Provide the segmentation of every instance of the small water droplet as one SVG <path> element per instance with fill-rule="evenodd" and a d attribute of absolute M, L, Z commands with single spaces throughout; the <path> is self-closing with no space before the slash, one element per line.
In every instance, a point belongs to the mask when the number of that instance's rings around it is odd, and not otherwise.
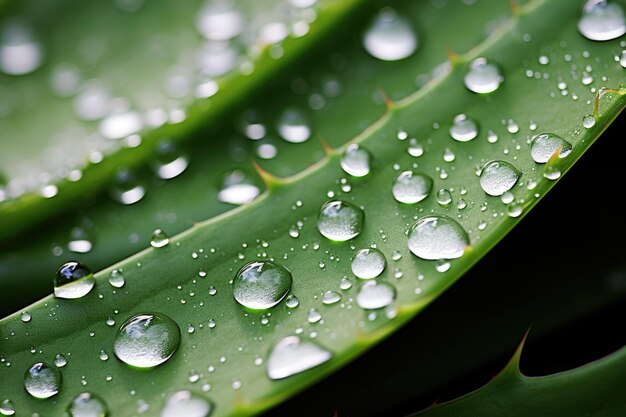
<path fill-rule="evenodd" d="M 29 367 L 24 376 L 24 386 L 26 390 L 33 398 L 46 399 L 58 394 L 61 383 L 61 374 L 58 369 L 44 362 L 38 362 Z"/>
<path fill-rule="evenodd" d="M 295 108 L 286 108 L 279 117 L 277 128 L 279 135 L 286 141 L 292 143 L 301 143 L 307 141 L 311 135 L 311 127 L 303 112 Z"/>
<path fill-rule="evenodd" d="M 267 361 L 267 373 L 269 378 L 273 380 L 283 379 L 302 372 L 311 369 L 324 363 L 331 359 L 331 353 L 312 342 L 308 341 L 303 341 L 297 336 L 287 336 L 281 340 L 275 345 L 270 354 Z"/>
<path fill-rule="evenodd" d="M 55 354 L 54 365 L 60 368 L 65 366 L 67 363 L 67 361 L 66 357 L 62 354 L 60 353 L 56 355 Z"/>
<path fill-rule="evenodd" d="M 213 405 L 210 401 L 186 390 L 182 390 L 174 393 L 169 396 L 168 397 L 162 410 L 161 409 L 160 417 L 179 417 L 183 416 L 188 417 L 207 417 L 212 413 Z"/>
<path fill-rule="evenodd" d="M 452 195 L 450 191 L 447 189 L 443 188 L 437 191 L 437 201 L 441 206 L 445 206 L 449 205 L 452 201 Z"/>
<path fill-rule="evenodd" d="M 339 285 L 340 289 L 345 291 L 346 290 L 350 289 L 352 286 L 352 282 L 347 277 L 343 277 L 341 280 Z"/>
<path fill-rule="evenodd" d="M 105 350 L 101 350 L 99 354 L 99 359 L 102 361 L 107 361 L 109 359 L 109 355 L 108 354 Z"/>
<path fill-rule="evenodd" d="M 370 162 L 371 156 L 368 151 L 357 144 L 350 144 L 346 149 L 340 162 L 341 167 L 346 173 L 355 177 L 364 177 L 370 173 Z"/>
<path fill-rule="evenodd" d="M 103 400 L 96 396 L 85 391 L 84 393 L 78 394 L 71 402 L 67 409 L 70 417 L 106 417 L 108 410 Z"/>
<path fill-rule="evenodd" d="M 12 18 L 4 21 L 0 27 L 0 71 L 8 75 L 21 75 L 28 74 L 38 69 L 43 64 L 43 50 L 39 41 L 37 40 L 33 29 L 29 23 L 19 18 Z"/>
<path fill-rule="evenodd" d="M 109 281 L 110 285 L 116 288 L 122 288 L 125 284 L 125 278 L 123 275 L 122 271 L 120 269 L 116 269 L 110 272 Z"/>
<path fill-rule="evenodd" d="M 505 192 L 510 190 L 520 178 L 521 174 L 517 169 L 507 162 L 501 161 L 489 161 L 482 169 L 480 176 L 480 184 L 482 189 L 488 194 L 492 196 L 500 196 Z"/>
<path fill-rule="evenodd" d="M 418 142 L 416 138 L 411 138 L 409 142 L 409 147 L 408 145 L 407 151 L 411 156 L 415 157 L 419 157 L 423 155 L 425 151 L 423 145 Z"/>
<path fill-rule="evenodd" d="M 155 229 L 152 234 L 150 243 L 153 248 L 161 248 L 167 246 L 169 243 L 169 239 L 166 233 L 161 229 Z"/>
<path fill-rule="evenodd" d="M 591 128 L 595 125 L 596 121 L 594 116 L 590 114 L 589 115 L 585 115 L 582 120 L 583 125 L 586 129 L 590 129 Z"/>
<path fill-rule="evenodd" d="M 624 11 L 620 4 L 616 2 L 609 2 L 605 0 L 589 0 L 584 4 L 582 15 L 578 22 L 578 30 L 585 38 L 595 41 L 605 41 L 615 39 L 626 33 L 626 19 L 624 15 Z"/>
<path fill-rule="evenodd" d="M 292 284 L 292 274 L 284 267 L 276 263 L 268 261 L 254 261 L 246 264 L 238 271 L 233 281 L 233 294 L 236 301 L 243 306 L 251 309 L 258 310 L 268 309 L 275 306 L 287 295 L 291 288 Z"/>
<path fill-rule="evenodd" d="M 77 262 L 67 262 L 60 267 L 55 275 L 54 282 L 54 294 L 56 298 L 72 299 L 81 298 L 91 291 L 95 284 L 95 280 L 93 275 L 89 268 L 84 265 Z"/>
<path fill-rule="evenodd" d="M 532 140 L 530 150 L 532 159 L 537 163 L 545 163 L 558 151 L 559 158 L 565 158 L 571 152 L 572 148 L 571 144 L 556 134 L 548 133 L 544 133 L 537 136 Z"/>
<path fill-rule="evenodd" d="M 291 309 L 295 308 L 299 306 L 299 302 L 298 298 L 294 295 L 289 295 L 286 299 L 285 303 L 287 307 Z"/>
<path fill-rule="evenodd" d="M 395 199 L 399 202 L 407 204 L 414 204 L 423 200 L 430 194 L 433 184 L 432 178 L 424 174 L 411 171 L 402 171 L 396 178 L 392 187 L 392 193 Z"/>
<path fill-rule="evenodd" d="M 10 399 L 4 399 L 0 404 L 0 414 L 4 416 L 11 416 L 15 414 L 15 407 L 13 403 Z"/>
<path fill-rule="evenodd" d="M 325 291 L 323 295 L 322 302 L 326 305 L 330 305 L 335 304 L 341 300 L 342 298 L 341 294 L 338 293 L 334 291 Z"/>
<path fill-rule="evenodd" d="M 317 225 L 319 232 L 325 237 L 331 240 L 338 241 L 347 241 L 359 235 L 363 227 L 364 218 L 364 214 L 362 210 L 353 204 L 337 200 L 327 202 L 323 205 L 319 213 Z"/>
<path fill-rule="evenodd" d="M 496 91 L 503 81 L 504 79 L 499 69 L 496 65 L 489 63 L 485 57 L 475 58 L 471 63 L 470 67 L 464 78 L 465 85 L 470 91 L 481 94 L 490 93 Z"/>
<path fill-rule="evenodd" d="M 178 151 L 175 145 L 170 141 L 162 141 L 157 145 L 156 154 L 156 159 L 152 165 L 153 170 L 159 178 L 168 180 L 176 177 L 183 173 L 187 168 L 189 164 L 189 159 Z"/>
<path fill-rule="evenodd" d="M 523 212 L 523 207 L 521 204 L 513 203 L 507 207 L 507 215 L 510 217 L 515 218 L 520 216 Z"/>
<path fill-rule="evenodd" d="M 369 54 L 378 59 L 385 61 L 395 61 L 407 58 L 413 54 L 417 48 L 418 44 L 418 37 L 408 21 L 402 17 L 398 15 L 394 9 L 386 7 L 379 12 L 366 30 L 363 39 L 363 46 Z"/>
<path fill-rule="evenodd" d="M 355 255 L 351 265 L 352 272 L 359 278 L 364 279 L 371 279 L 380 275 L 384 270 L 386 266 L 386 259 L 382 252 L 377 249 L 371 248 L 366 248 L 358 251 Z"/>
<path fill-rule="evenodd" d="M 550 180 L 555 180 L 561 177 L 561 173 L 560 169 L 553 164 L 547 164 L 542 175 L 546 178 Z"/>
<path fill-rule="evenodd" d="M 357 303 L 361 308 L 369 310 L 383 308 L 389 306 L 393 301 L 395 297 L 395 288 L 388 283 L 372 281 L 369 281 L 361 286 L 356 298 Z"/>
<path fill-rule="evenodd" d="M 445 260 L 439 260 L 438 262 L 437 260 L 435 267 L 436 271 L 442 273 L 446 272 L 450 270 L 451 266 L 450 262 L 449 262 Z"/>
<path fill-rule="evenodd" d="M 249 178 L 243 170 L 233 170 L 224 175 L 221 182 L 221 188 L 217 196 L 218 200 L 222 202 L 237 205 L 247 204 L 253 201 L 260 193 L 260 189 L 251 178 Z"/>
<path fill-rule="evenodd" d="M 20 318 L 22 322 L 27 323 L 31 321 L 32 317 L 30 313 L 26 311 L 25 311 L 20 314 Z"/>
<path fill-rule="evenodd" d="M 112 197 L 117 201 L 125 205 L 129 205 L 139 202 L 145 195 L 145 189 L 139 182 L 135 175 L 129 169 L 123 168 L 118 170 L 115 176 L 115 184 L 111 191 Z"/>
<path fill-rule="evenodd" d="M 507 131 L 512 134 L 518 133 L 520 129 L 519 125 L 513 120 L 511 119 L 510 118 L 507 122 L 506 127 Z"/>
<path fill-rule="evenodd" d="M 420 258 L 428 260 L 451 259 L 455 259 L 461 257 L 469 243 L 469 236 L 463 227 L 454 220 L 448 217 L 436 215 L 421 217 L 411 228 L 408 235 L 408 246 L 412 253 Z"/>
<path fill-rule="evenodd" d="M 454 118 L 453 123 L 449 130 L 451 137 L 455 140 L 461 142 L 465 142 L 470 141 L 477 137 L 478 133 L 478 127 L 477 123 L 473 120 L 469 118 L 464 114 L 459 114 Z"/>
<path fill-rule="evenodd" d="M 173 355 L 180 345 L 180 328 L 172 319 L 163 314 L 150 313 L 148 314 L 138 314 L 131 317 L 122 324 L 115 337 L 114 344 L 114 352 L 117 358 L 130 366 L 140 368 L 151 368 L 163 364 Z"/>

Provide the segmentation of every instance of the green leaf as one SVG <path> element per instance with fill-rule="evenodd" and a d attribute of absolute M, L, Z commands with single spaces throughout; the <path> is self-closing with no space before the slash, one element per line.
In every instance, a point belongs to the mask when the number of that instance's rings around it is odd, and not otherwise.
<path fill-rule="evenodd" d="M 544 166 L 533 163 L 526 142 L 533 134 L 531 120 L 543 130 L 561 135 L 573 145 L 573 151 L 555 165 L 564 174 L 623 108 L 626 101 L 621 93 L 603 97 L 596 124 L 588 130 L 581 127 L 582 116 L 591 112 L 595 94 L 577 81 L 581 74 L 571 70 L 593 62 L 595 79 L 609 87 L 619 87 L 624 71 L 614 59 L 617 47 L 614 43 L 598 44 L 582 39 L 575 29 L 579 8 L 568 2 L 535 1 L 523 7 L 470 52 L 454 59 L 453 67 L 407 98 L 389 102 L 388 112 L 353 140 L 373 154 L 373 172 L 363 180 L 349 179 L 350 191 L 340 186 L 345 175 L 338 166 L 343 148 L 334 149 L 323 161 L 292 177 L 281 179 L 264 174 L 269 189 L 254 202 L 197 225 L 172 239 L 166 247 L 149 249 L 96 274 L 96 289 L 80 300 L 45 299 L 27 308 L 32 319 L 25 324 L 16 313 L 1 322 L 2 354 L 11 365 L 0 369 L 1 379 L 12 383 L 1 388 L 0 395 L 11 399 L 19 410 L 34 412 L 60 412 L 78 392 L 88 390 L 105 398 L 113 415 L 132 415 L 139 401 L 147 402 L 152 410 L 160 410 L 168 393 L 189 387 L 215 403 L 215 415 L 246 415 L 263 410 L 324 376 L 356 356 L 413 317 L 454 282 L 515 225 L 521 217 L 508 217 L 506 204 L 499 198 L 484 195 L 475 171 L 490 160 L 506 160 L 522 174 L 512 192 L 524 215 L 555 183 L 543 176 Z M 116 322 L 115 328 L 134 314 L 155 311 L 173 318 L 183 330 L 181 346 L 167 363 L 147 373 L 134 371 L 112 357 L 114 329 L 105 323 L 110 315 Z M 231 278 L 246 261 L 271 258 L 293 271 L 293 292 L 300 300 L 299 308 L 289 309 L 283 302 L 264 316 L 243 310 L 232 298 Z M 406 232 L 421 215 L 442 214 L 457 220 L 468 233 L 472 248 L 446 266 L 414 257 L 407 248 Z M 356 251 L 374 244 L 386 255 L 388 267 L 378 280 L 396 288 L 394 305 L 382 310 L 365 311 L 356 304 L 360 285 L 350 272 L 350 261 Z M 330 361 L 281 381 L 271 381 L 266 376 L 267 355 L 284 336 L 298 334 L 333 355 Z M 350 243 L 329 242 L 318 233 L 315 217 L 330 193 L 364 208 L 366 222 L 362 233 Z M 64 382 L 59 396 L 40 403 L 22 391 L 22 373 L 37 360 L 50 361 L 59 352 L 71 359 L 62 370 Z M 400 169 L 412 168 L 417 162 L 419 170 L 434 178 L 435 186 L 430 196 L 416 206 L 401 205 L 392 198 L 389 187 Z M 506 79 L 494 94 L 484 97 L 467 91 L 462 82 L 470 60 L 482 55 L 498 64 Z M 462 112 L 480 122 L 480 137 L 469 142 L 453 142 L 448 132 L 452 119 Z M 418 138 L 425 147 L 425 154 L 417 159 L 406 152 L 407 143 L 396 139 L 401 128 Z M 113 268 L 123 269 L 127 284 L 121 290 L 110 287 L 106 281 Z M 436 190 L 446 187 L 452 194 L 454 203 L 443 206 L 436 202 Z M 329 290 L 342 293 L 343 301 L 333 305 L 322 305 L 323 294 Z M 345 291 L 338 289 L 343 276 L 351 276 L 353 287 Z M 526 77 L 526 69 L 548 73 L 550 79 Z M 537 61 L 542 54 L 549 54 L 552 64 L 544 70 Z M 501 137 L 495 145 L 485 139 L 490 128 Z M 322 315 L 322 321 L 309 323 L 312 307 Z M 568 96 L 560 92 L 557 84 L 560 77 L 568 84 Z M 188 378 L 192 369 L 202 375 L 196 386 Z M 302 221 L 299 237 L 294 239 L 288 231 Z M 500 120 L 514 119 L 520 130 L 502 124 Z M 456 156 L 452 162 L 442 160 L 447 148 Z M 98 358 L 102 348 L 111 358 L 104 362 Z M 199 390 L 207 382 L 212 389 L 203 395 Z M 214 296 L 207 295 L 210 284 L 218 290 Z M 207 324 L 211 318 L 218 324 L 212 330 Z M 459 199 L 467 200 L 464 209 L 457 206 Z M 263 366 L 254 365 L 257 358 L 265 359 Z"/>

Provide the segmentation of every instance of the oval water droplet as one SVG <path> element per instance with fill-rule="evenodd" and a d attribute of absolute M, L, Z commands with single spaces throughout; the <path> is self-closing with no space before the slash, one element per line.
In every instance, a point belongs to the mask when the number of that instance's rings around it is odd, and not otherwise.
<path fill-rule="evenodd" d="M 114 352 L 116 357 L 128 365 L 139 368 L 151 368 L 163 364 L 173 355 L 180 345 L 180 328 L 173 320 L 164 314 L 146 313 L 133 316 L 124 322 L 120 327 L 115 337 L 114 344 Z"/>
<path fill-rule="evenodd" d="M 504 79 L 498 67 L 493 64 L 488 62 L 486 58 L 481 57 L 473 60 L 470 65 L 469 69 L 464 78 L 465 85 L 470 91 L 481 94 L 491 93 L 497 90 L 503 81 Z"/>
<path fill-rule="evenodd" d="M 168 397 L 162 410 L 159 417 L 207 417 L 212 413 L 213 405 L 210 401 L 191 392 L 186 390 L 182 390 L 174 393 Z"/>
<path fill-rule="evenodd" d="M 122 271 L 118 269 L 116 269 L 110 272 L 109 281 L 110 285 L 116 288 L 122 288 L 125 284 L 125 278 L 123 275 Z"/>
<path fill-rule="evenodd" d="M 299 306 L 299 302 L 298 298 L 294 295 L 289 295 L 286 299 L 285 303 L 287 307 L 291 309 L 295 308 Z"/>
<path fill-rule="evenodd" d="M 303 112 L 295 108 L 288 108 L 283 111 L 279 117 L 277 127 L 279 135 L 286 141 L 292 143 L 301 143 L 307 141 L 311 135 L 311 127 Z"/>
<path fill-rule="evenodd" d="M 71 261 L 64 264 L 58 269 L 54 279 L 54 294 L 56 298 L 72 299 L 81 298 L 91 291 L 95 284 L 95 280 L 93 275 L 89 268 L 80 263 Z"/>
<path fill-rule="evenodd" d="M 449 205 L 452 201 L 452 195 L 450 191 L 447 189 L 443 188 L 438 190 L 436 198 L 439 205 L 444 206 L 445 206 Z"/>
<path fill-rule="evenodd" d="M 236 301 L 243 306 L 251 309 L 258 310 L 268 309 L 275 306 L 287 295 L 291 288 L 292 282 L 292 276 L 289 270 L 279 264 L 268 261 L 254 261 L 246 264 L 238 271 L 233 281 L 233 294 Z"/>
<path fill-rule="evenodd" d="M 459 114 L 454 118 L 453 123 L 449 130 L 451 137 L 455 140 L 461 142 L 467 142 L 472 140 L 477 137 L 478 133 L 478 127 L 477 123 L 473 120 L 469 118 L 464 114 Z"/>
<path fill-rule="evenodd" d="M 411 252 L 420 258 L 427 260 L 452 259 L 458 258 L 462 256 L 466 248 L 470 243 L 468 234 L 462 226 L 454 220 L 445 216 L 432 215 L 422 217 L 413 225 L 408 234 L 408 246 Z"/>
<path fill-rule="evenodd" d="M 67 360 L 65 356 L 63 354 L 59 353 L 60 354 L 55 355 L 54 363 L 56 367 L 60 368 L 65 366 L 67 364 Z"/>
<path fill-rule="evenodd" d="M 260 193 L 260 189 L 251 178 L 249 178 L 243 170 L 234 170 L 225 174 L 222 179 L 220 191 L 218 193 L 217 197 L 219 201 L 226 203 L 238 205 L 246 204 L 252 202 Z"/>
<path fill-rule="evenodd" d="M 489 161 L 482 169 L 480 176 L 480 184 L 482 189 L 488 194 L 492 196 L 500 196 L 511 189 L 519 179 L 521 175 L 520 171 L 510 164 L 503 161 Z"/>
<path fill-rule="evenodd" d="M 322 302 L 326 305 L 330 305 L 335 304 L 341 300 L 342 298 L 341 294 L 340 294 L 335 291 L 325 291 L 323 295 Z"/>
<path fill-rule="evenodd" d="M 320 211 L 317 224 L 319 232 L 325 237 L 331 240 L 338 241 L 347 241 L 359 235 L 363 227 L 364 217 L 363 211 L 358 207 L 350 203 L 337 200 L 327 202 L 323 205 Z"/>
<path fill-rule="evenodd" d="M 363 46 L 369 54 L 378 59 L 385 61 L 395 61 L 407 58 L 413 54 L 417 48 L 418 44 L 418 37 L 408 21 L 402 17 L 398 15 L 394 9 L 386 7 L 379 12 L 366 30 L 363 39 Z"/>
<path fill-rule="evenodd" d="M 355 177 L 364 177 L 370 173 L 370 162 L 371 156 L 368 151 L 357 144 L 351 144 L 346 149 L 340 162 L 341 167 L 346 173 Z"/>
<path fill-rule="evenodd" d="M 407 204 L 415 204 L 425 199 L 431 192 L 433 185 L 433 179 L 430 177 L 424 174 L 411 171 L 402 171 L 396 178 L 392 187 L 392 193 L 395 199 L 399 202 Z"/>
<path fill-rule="evenodd" d="M 70 404 L 67 409 L 70 417 L 105 417 L 108 412 L 106 405 L 102 399 L 88 392 L 84 392 L 77 395 Z"/>
<path fill-rule="evenodd" d="M 31 321 L 32 317 L 30 313 L 26 311 L 25 311 L 20 314 L 20 320 L 25 323 L 27 323 Z"/>
<path fill-rule="evenodd" d="M 589 114 L 584 116 L 582 121 L 583 125 L 586 129 L 590 129 L 591 128 L 595 125 L 596 121 L 595 117 L 593 115 Z"/>
<path fill-rule="evenodd" d="M 29 23 L 19 18 L 13 18 L 3 21 L 0 27 L 0 72 L 10 75 L 21 75 L 28 74 L 38 69 L 43 64 L 43 49 L 40 43 L 36 38 L 33 29 Z"/>
<path fill-rule="evenodd" d="M 544 133 L 537 136 L 532 140 L 530 150 L 532 159 L 537 163 L 545 163 L 558 151 L 559 158 L 565 158 L 572 151 L 572 145 L 558 135 L 551 133 Z"/>
<path fill-rule="evenodd" d="M 178 151 L 175 145 L 169 141 L 162 141 L 157 145 L 156 154 L 156 159 L 152 165 L 154 171 L 159 178 L 168 180 L 176 177 L 183 173 L 187 168 L 189 164 L 189 159 Z"/>
<path fill-rule="evenodd" d="M 389 306 L 395 298 L 395 289 L 392 285 L 383 282 L 369 281 L 361 286 L 356 299 L 357 303 L 361 308 L 369 310 L 383 308 Z"/>
<path fill-rule="evenodd" d="M 115 184 L 111 191 L 112 197 L 117 201 L 125 205 L 129 205 L 139 202 L 145 195 L 145 189 L 139 182 L 135 175 L 129 169 L 123 168 L 118 170 L 115 176 Z"/>
<path fill-rule="evenodd" d="M 15 414 L 15 407 L 13 403 L 10 399 L 4 399 L 0 404 L 0 414 L 4 416 L 11 416 Z"/>
<path fill-rule="evenodd" d="M 165 232 L 161 229 L 155 229 L 152 234 L 150 243 L 153 248 L 161 248 L 167 246 L 169 243 L 169 238 Z"/>
<path fill-rule="evenodd" d="M 582 15 L 578 22 L 578 29 L 581 34 L 589 40 L 598 41 L 605 41 L 615 39 L 626 33 L 626 20 L 622 6 L 616 2 L 609 2 L 605 0 L 589 0 L 584 4 Z"/>
<path fill-rule="evenodd" d="M 289 336 L 284 338 L 275 345 L 267 360 L 267 373 L 269 378 L 273 380 L 283 379 L 302 372 L 311 369 L 324 363 L 331 359 L 332 354 L 311 341 L 303 341 L 297 336 Z"/>
<path fill-rule="evenodd" d="M 44 362 L 39 362 L 32 365 L 26 372 L 24 378 L 24 386 L 26 390 L 32 397 L 40 399 L 46 399 L 58 394 L 61 384 L 61 374 L 58 369 Z"/>
<path fill-rule="evenodd" d="M 116 140 L 122 139 L 140 131 L 143 127 L 143 122 L 140 115 L 137 112 L 130 112 L 114 113 L 109 115 L 104 118 L 100 124 L 99 130 L 101 135 L 107 139 Z"/>
<path fill-rule="evenodd" d="M 371 279 L 380 275 L 384 270 L 386 266 L 386 259 L 382 252 L 377 249 L 371 248 L 367 248 L 357 251 L 351 264 L 352 273 L 359 278 L 364 279 Z"/>

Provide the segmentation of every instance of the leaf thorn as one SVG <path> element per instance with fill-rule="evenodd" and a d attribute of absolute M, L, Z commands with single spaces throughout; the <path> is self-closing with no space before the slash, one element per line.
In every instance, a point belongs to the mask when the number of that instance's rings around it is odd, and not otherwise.
<path fill-rule="evenodd" d="M 320 136 L 319 139 L 323 149 L 326 156 L 330 156 L 334 154 L 334 149 L 328 144 L 324 138 Z"/>
<path fill-rule="evenodd" d="M 447 46 L 445 47 L 448 60 L 453 67 L 462 61 L 462 56 L 457 53 Z"/>
<path fill-rule="evenodd" d="M 382 98 L 387 110 L 392 110 L 395 104 L 393 100 L 388 96 L 385 90 L 381 87 L 378 91 Z"/>
<path fill-rule="evenodd" d="M 522 8 L 517 0 L 509 0 L 509 4 L 513 15 L 517 16 L 521 14 Z"/>
<path fill-rule="evenodd" d="M 252 164 L 255 170 L 262 180 L 268 189 L 272 189 L 275 188 L 283 183 L 282 179 L 270 173 L 260 166 L 257 162 L 253 160 Z"/>

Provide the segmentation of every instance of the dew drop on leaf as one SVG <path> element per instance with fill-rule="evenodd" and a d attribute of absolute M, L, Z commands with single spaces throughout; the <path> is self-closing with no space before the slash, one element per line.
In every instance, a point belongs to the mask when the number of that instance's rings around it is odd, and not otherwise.
<path fill-rule="evenodd" d="M 301 143 L 307 141 L 311 135 L 311 127 L 303 112 L 295 108 L 288 108 L 283 111 L 279 117 L 277 125 L 277 130 L 281 138 L 290 143 Z"/>
<path fill-rule="evenodd" d="M 386 266 L 386 259 L 382 252 L 377 249 L 371 248 L 367 248 L 357 251 L 351 264 L 352 273 L 359 278 L 364 279 L 371 279 L 380 275 L 384 270 Z"/>
<path fill-rule="evenodd" d="M 56 298 L 72 299 L 81 298 L 91 291 L 95 284 L 94 276 L 88 267 L 80 263 L 72 261 L 64 264 L 60 267 L 55 275 L 54 282 L 54 294 Z"/>
<path fill-rule="evenodd" d="M 116 288 L 122 288 L 125 284 L 125 278 L 121 269 L 116 269 L 110 272 L 109 281 L 110 285 Z"/>
<path fill-rule="evenodd" d="M 153 248 L 161 248 L 167 246 L 169 243 L 169 238 L 165 232 L 161 229 L 155 229 L 152 234 L 151 238 L 150 243 Z"/>
<path fill-rule="evenodd" d="M 169 141 L 162 141 L 157 145 L 156 154 L 156 159 L 152 165 L 154 171 L 159 178 L 164 179 L 171 179 L 176 177 L 183 173 L 187 168 L 189 164 L 189 159 L 178 151 L 175 145 Z"/>
<path fill-rule="evenodd" d="M 395 297 L 395 288 L 390 284 L 382 282 L 368 281 L 360 287 L 359 291 L 356 298 L 357 303 L 361 308 L 369 310 L 383 308 L 389 306 L 393 301 Z"/>
<path fill-rule="evenodd" d="M 336 241 L 347 241 L 359 235 L 363 228 L 364 214 L 360 208 L 350 203 L 338 200 L 328 202 L 323 205 L 320 211 L 317 224 L 319 232 L 328 239 Z"/>
<path fill-rule="evenodd" d="M 396 178 L 392 186 L 392 193 L 394 197 L 398 202 L 408 204 L 415 204 L 425 199 L 430 193 L 433 186 L 433 182 L 432 178 L 424 174 L 411 171 L 402 171 Z"/>
<path fill-rule="evenodd" d="M 33 29 L 29 23 L 19 18 L 12 18 L 4 21 L 0 26 L 0 72 L 9 75 L 21 75 L 28 74 L 38 69 L 43 64 L 43 49 L 41 43 L 37 40 Z"/>
<path fill-rule="evenodd" d="M 322 300 L 322 303 L 326 305 L 330 305 L 335 304 L 341 300 L 342 298 L 341 294 L 335 291 L 330 291 L 330 290 L 324 292 Z"/>
<path fill-rule="evenodd" d="M 70 417 L 106 417 L 108 410 L 103 400 L 96 396 L 87 392 L 76 395 L 68 407 L 67 410 Z"/>
<path fill-rule="evenodd" d="M 565 158 L 572 151 L 572 145 L 558 135 L 551 133 L 544 133 L 536 136 L 532 141 L 530 147 L 531 158 L 537 163 L 545 163 L 558 151 L 559 158 Z"/>
<path fill-rule="evenodd" d="M 587 128 L 585 129 L 589 129 L 591 128 L 595 125 L 596 121 L 594 116 L 590 114 L 589 115 L 585 115 L 582 120 L 583 127 Z"/>
<path fill-rule="evenodd" d="M 385 61 L 395 61 L 407 58 L 413 54 L 417 48 L 418 44 L 418 37 L 408 21 L 397 14 L 395 10 L 391 8 L 383 8 L 376 16 L 364 33 L 363 40 L 363 46 L 369 54 L 378 59 Z"/>
<path fill-rule="evenodd" d="M 470 91 L 481 94 L 491 93 L 497 90 L 503 81 L 504 79 L 498 67 L 493 64 L 488 62 L 486 58 L 481 57 L 471 61 L 469 69 L 464 78 L 465 85 Z"/>
<path fill-rule="evenodd" d="M 15 407 L 13 403 L 10 399 L 4 399 L 0 404 L 0 415 L 5 416 L 11 416 L 15 414 Z"/>
<path fill-rule="evenodd" d="M 463 227 L 454 220 L 446 216 L 434 215 L 422 217 L 413 225 L 408 234 L 408 247 L 412 253 L 422 259 L 428 260 L 455 259 L 461 257 L 469 243 L 469 236 Z"/>
<path fill-rule="evenodd" d="M 58 369 L 44 362 L 38 362 L 29 367 L 24 376 L 24 386 L 27 392 L 34 398 L 43 399 L 49 398 L 55 395 L 59 392 L 62 378 L 61 373 Z"/>
<path fill-rule="evenodd" d="M 236 301 L 243 306 L 250 309 L 259 310 L 268 309 L 278 304 L 290 291 L 292 284 L 292 275 L 286 268 L 279 264 L 268 261 L 254 261 L 246 264 L 238 271 L 233 281 L 233 295 Z"/>
<path fill-rule="evenodd" d="M 267 360 L 267 373 L 269 378 L 273 380 L 283 379 L 310 369 L 320 365 L 331 359 L 332 354 L 311 341 L 303 341 L 297 336 L 287 336 L 277 343 L 272 350 Z"/>
<path fill-rule="evenodd" d="M 111 191 L 112 197 L 117 201 L 125 205 L 129 205 L 139 202 L 145 195 L 145 188 L 141 185 L 133 172 L 125 168 L 122 168 L 116 172 L 114 185 Z"/>
<path fill-rule="evenodd" d="M 351 144 L 346 149 L 340 162 L 342 169 L 348 174 L 355 177 L 364 177 L 370 173 L 370 162 L 371 156 L 368 151 L 357 144 Z"/>
<path fill-rule="evenodd" d="M 234 170 L 225 174 L 222 179 L 220 189 L 217 196 L 218 200 L 222 202 L 237 205 L 249 203 L 255 199 L 260 193 L 260 188 L 246 174 L 243 170 Z"/>
<path fill-rule="evenodd" d="M 164 406 L 161 411 L 160 417 L 178 417 L 182 416 L 189 417 L 207 417 L 212 413 L 213 405 L 210 401 L 191 392 L 186 390 L 182 390 L 171 394 L 167 399 Z"/>
<path fill-rule="evenodd" d="M 492 196 L 500 196 L 511 189 L 519 179 L 521 175 L 520 171 L 507 162 L 501 161 L 489 161 L 482 169 L 480 176 L 480 184 L 482 189 L 488 194 Z"/>
<path fill-rule="evenodd" d="M 478 127 L 477 123 L 473 120 L 469 118 L 464 114 L 459 114 L 454 118 L 453 123 L 449 130 L 450 136 L 455 140 L 461 142 L 465 142 L 470 141 L 477 137 L 478 133 Z"/>
<path fill-rule="evenodd" d="M 615 39 L 626 33 L 626 20 L 623 9 L 619 3 L 605 0 L 588 0 L 584 5 L 582 14 L 578 22 L 578 30 L 585 38 L 595 41 L 605 41 Z"/>

